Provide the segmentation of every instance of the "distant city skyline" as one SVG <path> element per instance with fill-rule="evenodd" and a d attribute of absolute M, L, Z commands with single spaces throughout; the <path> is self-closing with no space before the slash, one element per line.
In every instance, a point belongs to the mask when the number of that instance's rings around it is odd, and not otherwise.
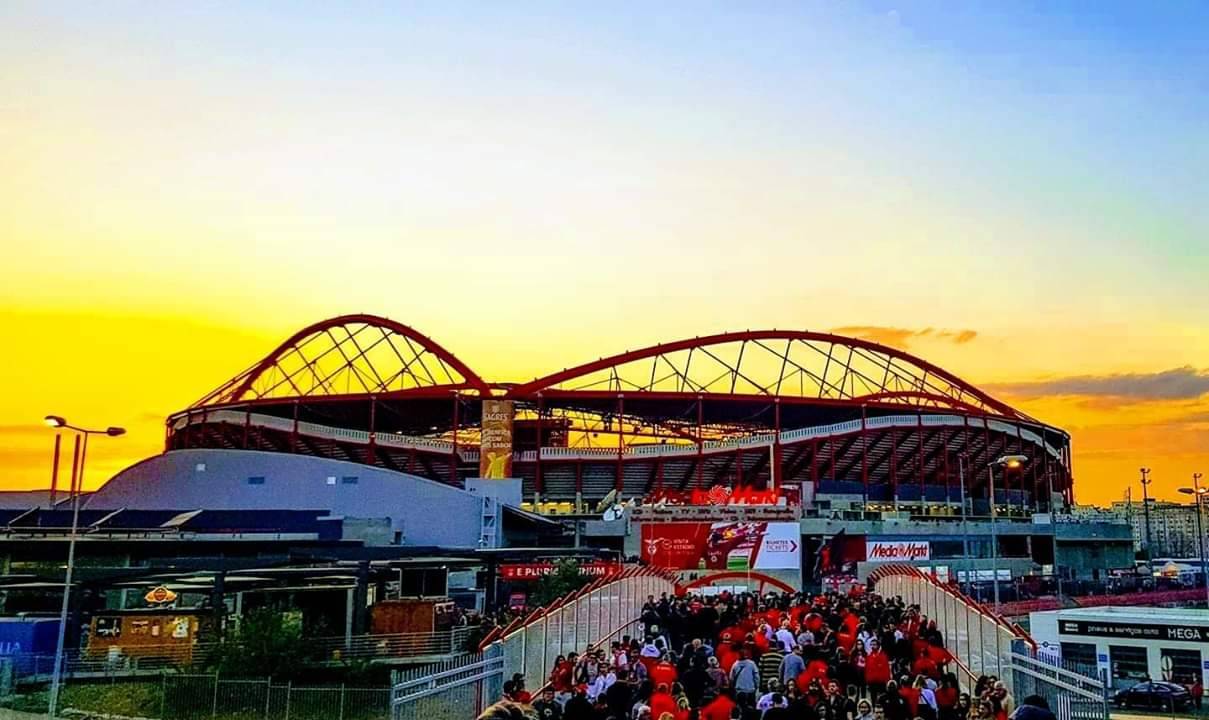
<path fill-rule="evenodd" d="M 88 487 L 163 447 L 164 419 L 251 363 L 300 326 L 346 312 L 389 316 L 437 338 L 491 380 L 527 378 L 632 346 L 721 331 L 766 327 L 832 330 L 905 348 L 1073 436 L 1076 501 L 1110 504 L 1150 466 L 1153 496 L 1174 500 L 1195 471 L 1209 472 L 1209 203 L 1209 137 L 1203 130 L 1209 111 L 1209 7 L 1202 4 L 985 4 L 849 2 L 749 6 L 425 3 L 355 8 L 277 3 L 218 6 L 9 2 L 0 7 L 0 148 L 0 249 L 5 254 L 0 317 L 6 332 L 5 393 L 0 403 L 0 487 L 45 487 L 53 435 L 39 420 L 52 411 L 83 423 L 125 425 L 130 435 L 90 447 Z"/>

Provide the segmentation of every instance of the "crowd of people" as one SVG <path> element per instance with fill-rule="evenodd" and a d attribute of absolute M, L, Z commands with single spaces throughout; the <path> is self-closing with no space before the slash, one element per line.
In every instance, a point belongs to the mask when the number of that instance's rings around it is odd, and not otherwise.
<path fill-rule="evenodd" d="M 962 691 L 937 624 L 898 598 L 885 598 L 865 591 L 846 594 L 751 594 L 647 598 L 641 614 L 642 636 L 625 636 L 609 644 L 558 657 L 535 698 L 526 688 L 526 678 L 517 675 L 504 684 L 504 698 L 481 714 L 480 720 L 520 719 L 563 720 L 1054 720 L 1041 697 L 1026 697 L 1018 712 L 1012 695 L 996 677 L 981 677 L 968 694 Z"/>

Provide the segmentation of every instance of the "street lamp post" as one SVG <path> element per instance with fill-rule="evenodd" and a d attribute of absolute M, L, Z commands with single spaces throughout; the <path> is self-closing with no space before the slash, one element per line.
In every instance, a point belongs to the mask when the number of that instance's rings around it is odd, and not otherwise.
<path fill-rule="evenodd" d="M 1057 542 L 1056 516 L 1053 506 L 1053 474 L 1051 469 L 1046 467 L 1047 491 L 1047 510 L 1050 516 L 1051 542 L 1051 550 L 1053 558 L 1053 570 L 1056 583 L 1057 600 L 1062 603 L 1063 590 L 1062 585 L 1062 576 L 1058 560 Z"/>
<path fill-rule="evenodd" d="M 965 455 L 958 455 L 959 480 L 961 507 L 963 555 L 966 561 L 966 575 L 967 589 L 974 587 L 971 575 L 973 561 L 970 556 L 969 543 L 969 534 L 966 493 L 964 471 Z"/>
<path fill-rule="evenodd" d="M 1202 488 L 1198 482 L 1203 476 L 1201 472 L 1193 473 L 1193 484 L 1192 488 L 1184 487 L 1178 489 L 1182 493 L 1194 495 L 1199 553 L 1201 562 L 1202 580 L 1205 586 L 1207 607 L 1209 607 L 1209 573 L 1207 573 L 1207 562 L 1202 521 L 1202 509 L 1206 494 L 1209 494 L 1209 488 Z"/>
<path fill-rule="evenodd" d="M 997 510 L 995 498 L 994 477 L 993 469 L 997 466 L 1006 470 L 1019 468 L 1028 461 L 1028 457 L 1023 455 L 1005 455 L 988 464 L 989 492 L 991 516 L 992 563 L 993 585 L 993 598 L 996 615 L 1000 609 L 1000 595 L 998 574 L 999 554 L 997 527 Z"/>
<path fill-rule="evenodd" d="M 1149 575 L 1149 579 L 1153 584 L 1153 561 L 1151 541 L 1151 533 L 1149 507 L 1148 486 L 1151 481 L 1149 477 L 1151 470 L 1148 468 L 1140 468 L 1143 496 L 1144 524 L 1145 531 L 1147 566 Z"/>
<path fill-rule="evenodd" d="M 68 553 L 54 664 L 47 713 L 48 717 L 55 718 L 62 679 L 63 658 L 70 602 L 70 598 L 73 575 L 80 506 L 80 496 L 83 484 L 85 462 L 89 437 L 94 434 L 115 437 L 125 434 L 125 430 L 120 427 L 110 426 L 104 429 L 89 429 L 71 425 L 61 416 L 47 415 L 44 421 L 52 428 L 71 430 L 77 433 L 77 443 L 82 438 L 78 469 L 73 475 L 71 486 L 72 508 L 72 522 L 69 536 Z"/>

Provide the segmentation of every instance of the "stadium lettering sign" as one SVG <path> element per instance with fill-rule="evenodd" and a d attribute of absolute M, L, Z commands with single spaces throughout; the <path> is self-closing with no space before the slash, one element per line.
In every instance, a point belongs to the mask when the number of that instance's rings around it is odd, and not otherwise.
<path fill-rule="evenodd" d="M 554 572 L 557 566 L 551 562 L 536 562 L 534 563 L 523 563 L 501 564 L 499 568 L 500 578 L 504 580 L 518 581 L 535 580 Z M 580 563 L 578 567 L 579 574 L 586 577 L 594 578 L 611 576 L 620 572 L 622 568 L 617 563 L 596 561 L 598 562 Z"/>
<path fill-rule="evenodd" d="M 930 560 L 930 543 L 926 541 L 866 541 L 866 559 L 870 562 L 902 562 Z"/>

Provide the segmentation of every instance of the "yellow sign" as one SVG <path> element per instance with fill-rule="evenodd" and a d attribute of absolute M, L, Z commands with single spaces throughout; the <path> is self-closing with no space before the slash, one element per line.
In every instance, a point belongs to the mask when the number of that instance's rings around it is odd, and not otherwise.
<path fill-rule="evenodd" d="M 512 471 L 513 436 L 513 402 L 509 400 L 496 400 L 488 399 L 482 401 L 481 437 L 480 442 L 480 478 L 501 479 L 511 477 Z"/>
<path fill-rule="evenodd" d="M 162 604 L 174 602 L 177 597 L 177 593 L 163 586 L 157 586 L 146 593 L 144 597 L 148 603 L 157 604 Z"/>

